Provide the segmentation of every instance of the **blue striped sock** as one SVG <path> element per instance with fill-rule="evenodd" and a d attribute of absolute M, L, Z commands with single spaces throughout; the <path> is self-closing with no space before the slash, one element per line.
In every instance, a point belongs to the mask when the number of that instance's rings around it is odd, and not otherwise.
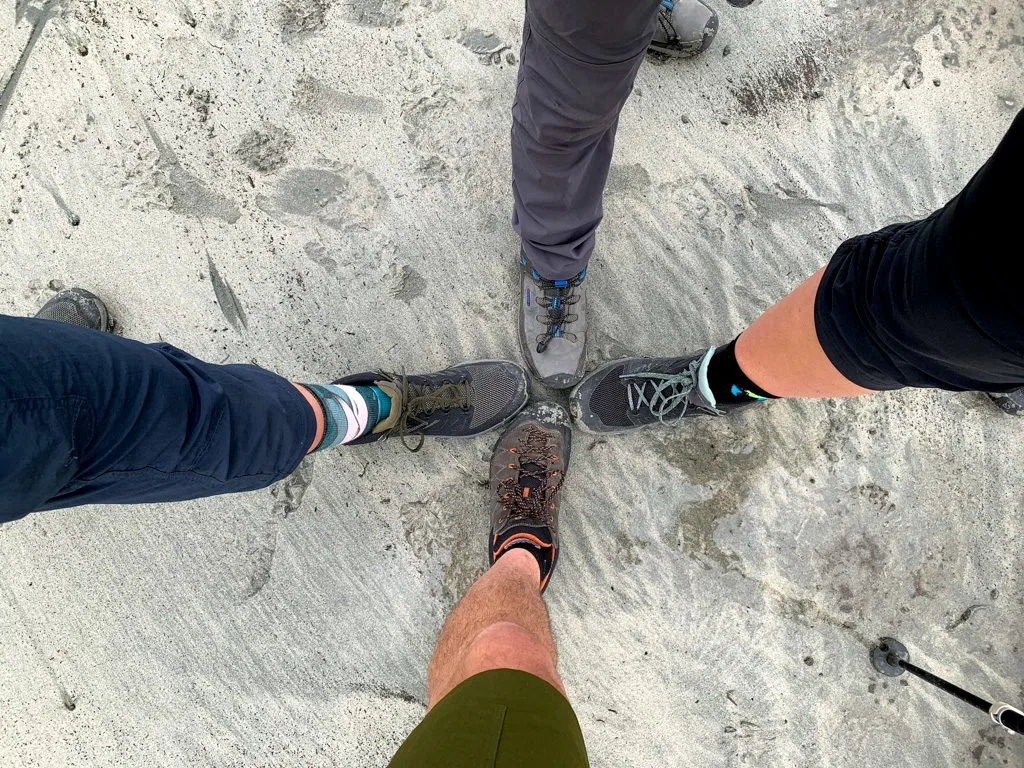
<path fill-rule="evenodd" d="M 303 384 L 314 396 L 322 407 L 325 421 L 325 428 L 323 438 L 315 450 L 319 451 L 349 442 L 371 431 L 384 418 L 390 414 L 392 399 L 377 386 L 368 386 Z"/>

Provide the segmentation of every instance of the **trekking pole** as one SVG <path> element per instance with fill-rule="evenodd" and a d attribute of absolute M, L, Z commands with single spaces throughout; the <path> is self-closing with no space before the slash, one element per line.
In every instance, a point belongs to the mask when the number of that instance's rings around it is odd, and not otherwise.
<path fill-rule="evenodd" d="M 875 670 L 888 677 L 898 677 L 905 672 L 909 672 L 944 691 L 988 714 L 995 723 L 1004 727 L 1007 731 L 1024 734 L 1024 712 L 1006 703 L 1000 702 L 990 702 L 955 685 L 911 663 L 908 649 L 897 640 L 883 636 L 870 652 L 870 660 Z"/>

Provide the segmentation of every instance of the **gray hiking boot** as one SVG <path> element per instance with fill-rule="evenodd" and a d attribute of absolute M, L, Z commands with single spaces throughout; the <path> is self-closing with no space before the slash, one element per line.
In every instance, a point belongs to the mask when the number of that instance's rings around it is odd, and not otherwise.
<path fill-rule="evenodd" d="M 525 370 L 514 362 L 501 360 L 483 360 L 459 364 L 435 373 L 405 375 L 380 371 L 353 374 L 331 383 L 359 386 L 376 385 L 392 399 L 390 415 L 379 422 L 373 431 L 347 443 L 351 445 L 370 443 L 398 436 L 405 447 L 414 452 L 422 447 L 425 437 L 473 437 L 499 427 L 514 418 L 528 402 L 528 382 Z M 409 437 L 417 439 L 415 443 L 408 443 Z"/>
<path fill-rule="evenodd" d="M 715 351 L 714 347 L 690 357 L 674 358 L 631 358 L 609 362 L 589 374 L 571 394 L 570 407 L 573 417 L 584 431 L 603 433 L 622 432 L 658 424 L 674 425 L 684 418 L 705 415 L 723 415 L 748 404 L 717 404 L 708 384 L 707 367 Z"/>
<path fill-rule="evenodd" d="M 569 464 L 571 448 L 571 429 L 568 413 L 555 403 L 536 403 L 523 410 L 512 422 L 495 447 L 490 465 L 491 525 L 488 550 L 491 564 L 512 548 L 525 548 L 535 555 L 540 567 L 540 589 L 545 590 L 558 559 L 558 530 L 559 494 Z"/>
<path fill-rule="evenodd" d="M 109 332 L 112 328 L 112 323 L 106 307 L 100 299 L 90 292 L 79 288 L 72 288 L 56 295 L 45 304 L 36 315 L 36 319 L 42 319 L 85 327 L 93 330 Z"/>
<path fill-rule="evenodd" d="M 521 259 L 521 298 L 519 320 L 519 335 L 523 354 L 531 371 L 546 386 L 557 389 L 567 389 L 578 383 L 582 378 L 586 361 L 587 335 L 585 269 L 572 279 L 551 281 L 543 279 L 522 254 Z"/>
<path fill-rule="evenodd" d="M 1024 411 L 1024 387 L 1007 393 L 989 393 L 989 396 L 992 400 L 1001 410 L 1010 415 L 1021 415 Z"/>
<path fill-rule="evenodd" d="M 714 10 L 699 0 L 662 0 L 658 15 L 658 21 L 653 39 L 649 46 L 649 50 L 664 55 L 680 58 L 691 58 L 697 56 L 709 48 L 718 30 L 718 17 Z"/>

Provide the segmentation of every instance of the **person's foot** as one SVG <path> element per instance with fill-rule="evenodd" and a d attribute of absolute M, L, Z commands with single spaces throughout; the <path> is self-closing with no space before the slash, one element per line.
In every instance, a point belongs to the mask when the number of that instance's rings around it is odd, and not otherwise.
<path fill-rule="evenodd" d="M 558 517 L 559 493 L 569 464 L 571 449 L 571 431 L 569 417 L 564 408 L 555 403 L 535 403 L 518 415 L 499 440 L 494 450 L 490 464 L 491 524 L 488 551 L 491 564 L 511 549 L 524 548 L 536 557 L 540 566 L 541 590 L 546 588 L 558 559 Z"/>
<path fill-rule="evenodd" d="M 718 17 L 714 10 L 699 0 L 662 0 L 654 36 L 648 50 L 664 55 L 680 58 L 691 58 L 697 56 L 709 48 L 718 30 Z"/>
<path fill-rule="evenodd" d="M 587 334 L 585 268 L 573 278 L 566 280 L 545 280 L 527 261 L 525 255 L 521 255 L 521 295 L 519 319 L 519 335 L 523 356 L 534 375 L 546 386 L 557 389 L 567 389 L 579 382 L 583 375 L 586 359 Z"/>
<path fill-rule="evenodd" d="M 679 358 L 630 358 L 608 362 L 590 373 L 571 394 L 570 405 L 573 416 L 583 431 L 602 433 L 615 433 L 658 424 L 675 424 L 683 418 L 704 415 L 723 415 L 747 404 L 718 404 L 707 383 L 707 366 L 714 352 L 713 348 L 692 356 Z"/>
<path fill-rule="evenodd" d="M 374 442 L 396 436 L 412 451 L 420 450 L 425 437 L 473 437 L 499 427 L 516 416 L 528 401 L 528 384 L 525 369 L 511 361 L 485 360 L 460 364 L 436 373 L 410 375 L 386 373 L 382 371 L 353 374 L 331 383 L 359 386 L 378 386 L 391 400 L 391 412 L 382 418 L 371 432 L 346 444 L 351 445 Z M 415 446 L 406 442 L 406 437 L 419 437 Z"/>
<path fill-rule="evenodd" d="M 35 316 L 37 318 L 75 325 L 99 331 L 110 331 L 112 327 L 110 316 L 104 303 L 95 295 L 88 291 L 78 288 L 72 288 L 56 295 L 45 304 Z"/>
<path fill-rule="evenodd" d="M 989 393 L 989 396 L 992 400 L 1001 410 L 1010 415 L 1021 415 L 1024 411 L 1024 387 L 1007 393 Z"/>

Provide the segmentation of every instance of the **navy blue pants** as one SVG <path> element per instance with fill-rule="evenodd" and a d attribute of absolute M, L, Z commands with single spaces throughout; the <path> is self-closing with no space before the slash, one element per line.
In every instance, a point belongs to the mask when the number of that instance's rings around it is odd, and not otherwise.
<path fill-rule="evenodd" d="M 249 365 L 216 365 L 203 362 L 167 344 L 149 345 L 107 334 L 49 321 L 0 316 L 0 523 L 37 511 L 87 504 L 139 503 L 176 501 L 262 488 L 289 475 L 301 461 L 316 434 L 314 415 L 306 400 L 288 381 L 268 371 Z"/>

